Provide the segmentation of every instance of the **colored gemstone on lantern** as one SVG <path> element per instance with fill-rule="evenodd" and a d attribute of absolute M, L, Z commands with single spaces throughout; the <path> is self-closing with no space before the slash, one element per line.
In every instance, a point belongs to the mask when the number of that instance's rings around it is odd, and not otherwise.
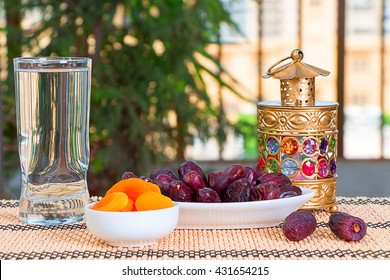
<path fill-rule="evenodd" d="M 260 157 L 257 164 L 263 171 L 265 167 L 265 163 L 264 158 Z"/>
<path fill-rule="evenodd" d="M 317 158 L 318 162 L 320 160 L 326 160 L 326 157 L 323 155 L 319 155 Z"/>
<path fill-rule="evenodd" d="M 313 162 L 314 161 L 308 160 L 302 163 L 302 171 L 304 175 L 309 177 L 313 175 L 315 171 L 315 163 Z"/>
<path fill-rule="evenodd" d="M 329 172 L 329 170 L 327 162 L 324 160 L 322 160 L 318 162 L 318 168 L 317 166 L 318 170 L 317 172 L 319 176 L 319 177 L 324 178 L 326 178 L 328 176 Z"/>
<path fill-rule="evenodd" d="M 336 162 L 334 158 L 332 158 L 329 163 L 330 170 L 331 174 L 336 174 L 337 169 Z"/>
<path fill-rule="evenodd" d="M 264 138 L 262 135 L 260 135 L 258 141 L 259 139 L 259 143 L 261 147 L 265 147 L 265 143 Z"/>
<path fill-rule="evenodd" d="M 291 138 L 288 138 L 284 140 L 282 146 L 284 153 L 288 155 L 295 155 L 298 151 L 298 143 L 295 139 Z"/>
<path fill-rule="evenodd" d="M 332 138 L 330 142 L 330 146 L 333 150 L 335 148 L 336 144 L 336 138 Z"/>
<path fill-rule="evenodd" d="M 276 173 L 278 170 L 278 164 L 276 160 L 274 159 L 269 159 L 266 164 L 266 168 L 265 168 L 268 173 Z"/>
<path fill-rule="evenodd" d="M 312 138 L 309 138 L 305 140 L 302 145 L 303 152 L 308 155 L 311 155 L 315 153 L 317 149 L 317 144 L 316 140 Z"/>
<path fill-rule="evenodd" d="M 320 153 L 323 154 L 327 152 L 328 146 L 328 141 L 326 139 L 322 139 L 322 140 L 319 147 Z"/>
<path fill-rule="evenodd" d="M 296 162 L 292 160 L 287 160 L 282 163 L 282 173 L 283 173 L 287 176 L 291 176 L 295 174 L 296 174 L 297 170 L 298 170 L 298 166 L 297 162 Z"/>
<path fill-rule="evenodd" d="M 275 154 L 278 150 L 279 146 L 278 142 L 275 138 L 271 137 L 269 137 L 267 141 L 267 147 L 270 154 Z"/>

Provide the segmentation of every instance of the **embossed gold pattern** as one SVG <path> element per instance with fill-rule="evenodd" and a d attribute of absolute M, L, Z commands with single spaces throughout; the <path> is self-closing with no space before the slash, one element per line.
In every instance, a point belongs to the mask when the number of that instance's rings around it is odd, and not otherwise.
<path fill-rule="evenodd" d="M 337 130 L 337 111 L 338 103 L 329 103 L 317 102 L 316 107 L 293 107 L 293 110 L 288 107 L 281 107 L 271 103 L 265 102 L 259 102 L 257 105 L 257 112 L 258 128 L 262 130 L 264 129 L 273 132 L 280 132 L 293 131 L 294 133 L 298 132 L 305 133 L 303 132 L 312 133 L 323 133 L 329 131 L 333 131 Z"/>
<path fill-rule="evenodd" d="M 336 195 L 336 178 L 327 178 L 329 179 L 324 179 L 312 181 L 307 180 L 303 181 L 295 180 L 294 185 L 301 187 L 309 188 L 315 191 L 315 194 L 312 199 L 305 203 L 300 209 L 316 209 L 329 208 L 331 211 L 335 207 Z"/>

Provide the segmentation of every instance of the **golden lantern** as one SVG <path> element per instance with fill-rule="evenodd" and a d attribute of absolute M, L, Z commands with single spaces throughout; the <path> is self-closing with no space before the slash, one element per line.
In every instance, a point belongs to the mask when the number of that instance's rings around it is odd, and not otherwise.
<path fill-rule="evenodd" d="M 281 172 L 289 177 L 295 186 L 310 188 L 315 191 L 314 197 L 303 205 L 302 209 L 328 209 L 332 212 L 337 210 L 335 203 L 336 198 L 337 162 L 337 114 L 338 102 L 315 101 L 315 76 L 327 76 L 330 72 L 302 62 L 303 53 L 300 49 L 294 49 L 290 56 L 272 65 L 262 78 L 272 77 L 280 80 L 281 101 L 257 102 L 258 137 L 259 157 L 258 165 L 267 173 Z M 282 61 L 292 60 L 283 66 L 277 67 Z"/>

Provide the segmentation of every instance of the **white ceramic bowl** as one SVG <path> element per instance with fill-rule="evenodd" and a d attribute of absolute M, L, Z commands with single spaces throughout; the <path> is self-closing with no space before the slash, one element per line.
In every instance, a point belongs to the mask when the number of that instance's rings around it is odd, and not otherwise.
<path fill-rule="evenodd" d="M 287 198 L 261 201 L 213 203 L 181 202 L 176 202 L 180 207 L 180 215 L 177 229 L 228 229 L 251 228 L 259 228 L 277 226 L 291 213 L 296 210 L 313 197 L 315 192 L 308 188 L 302 188 L 302 195 Z"/>
<path fill-rule="evenodd" d="M 96 202 L 88 204 L 85 208 L 85 219 L 87 227 L 91 234 L 101 239 L 106 241 L 109 245 L 116 246 L 132 247 L 145 246 L 157 243 L 159 239 L 168 235 L 173 232 L 178 222 L 179 216 L 179 207 L 176 203 L 173 207 L 163 209 L 144 211 L 122 212 L 113 212 L 93 210 L 91 208 Z"/>

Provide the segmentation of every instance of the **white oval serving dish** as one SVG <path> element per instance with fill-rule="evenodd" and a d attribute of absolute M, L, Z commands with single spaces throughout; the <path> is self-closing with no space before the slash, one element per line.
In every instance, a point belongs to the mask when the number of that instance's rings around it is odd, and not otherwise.
<path fill-rule="evenodd" d="M 291 213 L 296 210 L 313 197 L 315 192 L 308 188 L 302 188 L 302 195 L 287 198 L 261 201 L 240 202 L 220 203 L 174 202 L 179 205 L 179 219 L 176 229 L 228 229 L 251 228 L 259 228 L 277 226 Z"/>

